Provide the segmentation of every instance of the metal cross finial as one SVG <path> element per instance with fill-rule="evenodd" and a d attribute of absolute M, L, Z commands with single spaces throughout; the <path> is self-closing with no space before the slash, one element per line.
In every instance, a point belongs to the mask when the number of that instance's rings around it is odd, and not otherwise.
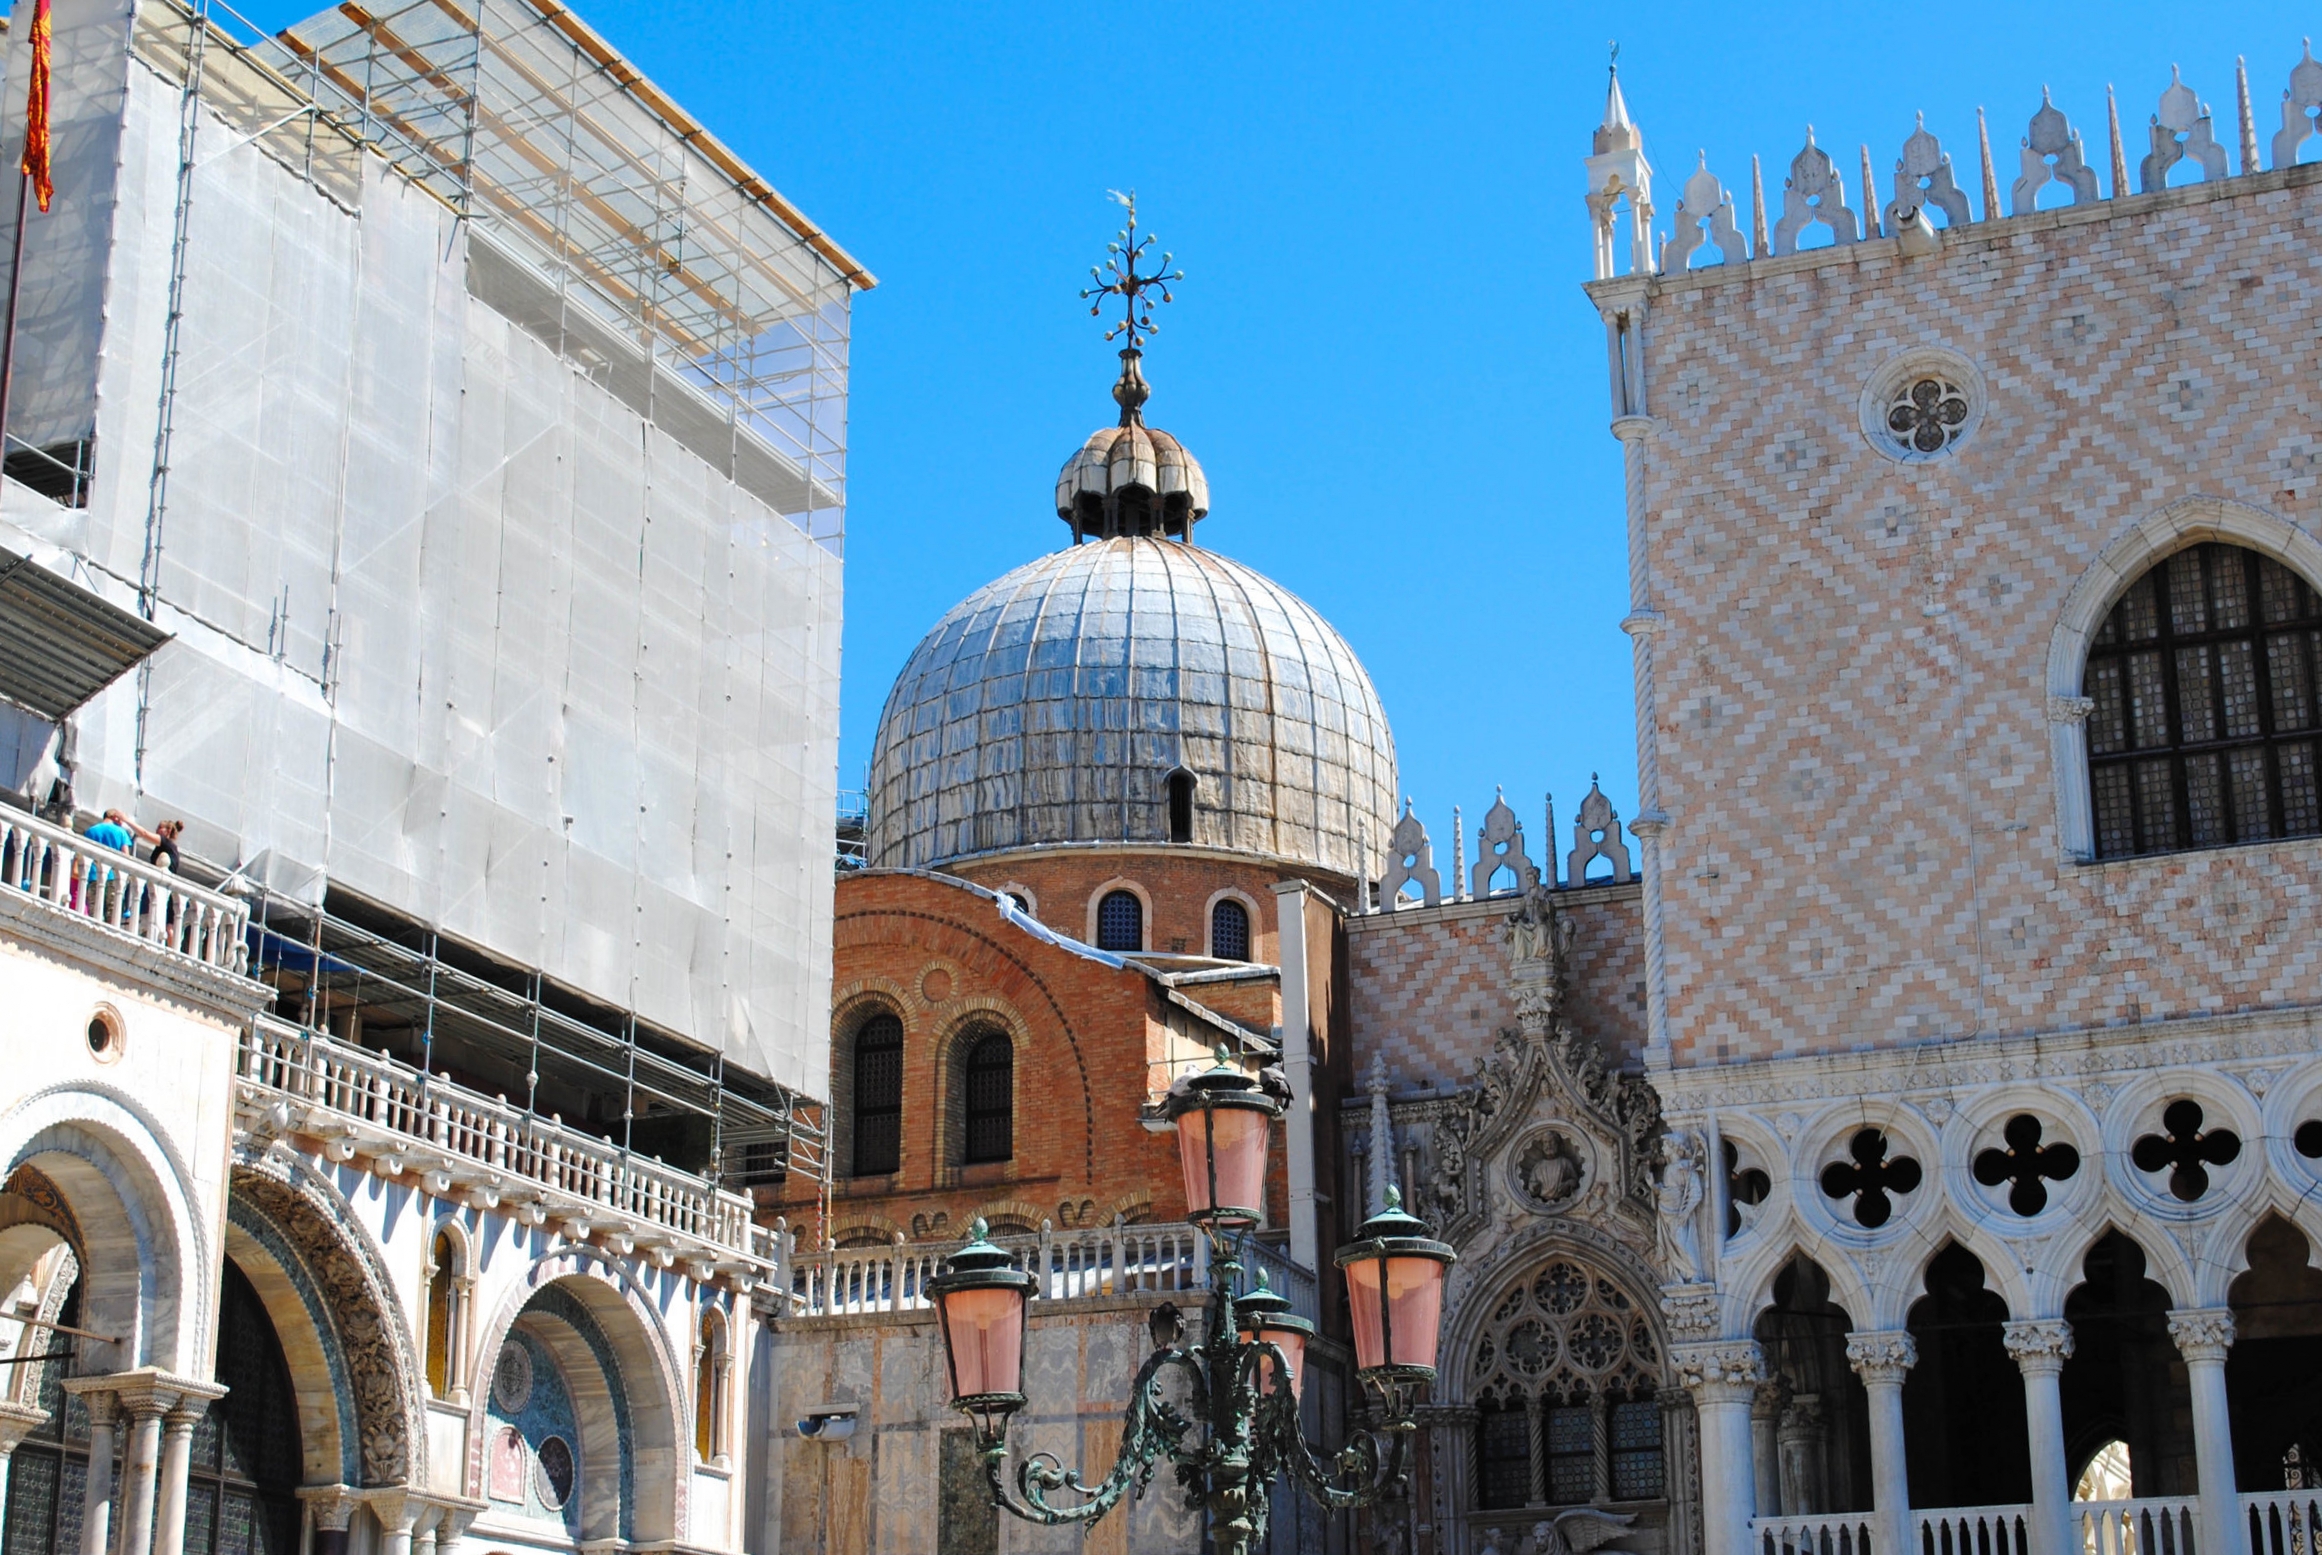
<path fill-rule="evenodd" d="M 1173 255 L 1164 251 L 1155 272 L 1139 273 L 1139 263 L 1158 239 L 1151 232 L 1138 236 L 1135 191 L 1107 191 L 1110 198 L 1126 207 L 1126 224 L 1108 246 L 1108 258 L 1101 267 L 1091 267 L 1091 279 L 1098 284 L 1080 291 L 1081 300 L 1092 300 L 1091 317 L 1100 316 L 1106 296 L 1121 297 L 1125 313 L 1105 334 L 1107 343 L 1127 335 L 1127 350 L 1134 352 L 1158 329 L 1142 294 L 1156 290 L 1162 303 L 1173 301 L 1169 284 L 1185 279 L 1182 270 L 1172 270 Z"/>

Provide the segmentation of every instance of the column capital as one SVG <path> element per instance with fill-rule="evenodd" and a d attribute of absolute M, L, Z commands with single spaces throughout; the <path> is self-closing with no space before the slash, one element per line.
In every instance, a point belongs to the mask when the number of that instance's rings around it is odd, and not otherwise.
<path fill-rule="evenodd" d="M 5 1460 L 25 1436 L 49 1419 L 49 1411 L 13 1402 L 0 1402 L 0 1460 Z"/>
<path fill-rule="evenodd" d="M 1626 414 L 1612 419 L 1609 429 L 1614 437 L 1625 444 L 1642 442 L 1650 439 L 1658 431 L 1658 423 L 1648 414 Z"/>
<path fill-rule="evenodd" d="M 2074 1354 L 2075 1340 L 2071 1325 L 2063 1319 L 2013 1320 L 2003 1324 L 2003 1347 L 2026 1375 L 2060 1372 L 2064 1362 Z"/>
<path fill-rule="evenodd" d="M 1735 1339 L 1685 1344 L 1672 1347 L 1670 1356 L 1683 1385 L 1694 1392 L 1701 1403 L 1751 1403 L 1759 1385 L 1765 1380 L 1763 1352 L 1754 1340 Z"/>
<path fill-rule="evenodd" d="M 1907 1330 L 1856 1332 L 1848 1335 L 1845 1348 L 1847 1360 L 1865 1384 L 1890 1383 L 1899 1386 L 1907 1372 L 1918 1360 L 1915 1340 Z"/>
<path fill-rule="evenodd" d="M 349 1527 L 360 1498 L 352 1488 L 342 1484 L 301 1488 L 296 1494 L 307 1503 L 317 1530 L 344 1533 Z"/>
<path fill-rule="evenodd" d="M 2169 1313 L 2167 1320 L 2168 1333 L 2187 1362 L 2203 1361 L 2222 1363 L 2235 1339 L 2235 1325 L 2232 1311 L 2227 1308 L 2199 1308 Z"/>

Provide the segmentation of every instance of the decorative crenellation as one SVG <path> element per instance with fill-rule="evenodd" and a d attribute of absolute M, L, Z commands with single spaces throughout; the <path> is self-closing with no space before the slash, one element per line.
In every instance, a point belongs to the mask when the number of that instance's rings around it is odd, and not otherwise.
<path fill-rule="evenodd" d="M 1679 274 L 1692 268 L 1793 254 L 1813 228 L 1824 228 L 1833 247 L 1883 236 L 1896 238 L 1904 255 L 1932 252 L 1939 242 L 1929 214 L 1939 213 L 1946 230 L 2033 213 L 2043 200 L 2080 205 L 2131 193 L 2118 108 L 2108 88 L 2106 122 L 2111 188 L 2107 195 L 2078 128 L 2043 87 L 2040 105 L 2018 140 L 2018 175 L 2008 184 L 2005 207 L 1982 108 L 1976 110 L 1982 211 L 1978 216 L 1938 139 L 1920 114 L 1894 165 L 1894 197 L 1881 207 L 1873 180 L 1871 152 L 1862 146 L 1861 187 L 1850 204 L 1841 168 L 1809 128 L 1779 193 L 1780 211 L 1770 224 L 1759 158 L 1751 157 L 1751 237 L 1745 240 L 1735 200 L 1701 153 L 1675 207 L 1673 228 L 1656 250 L 1649 230 L 1633 237 L 1630 273 Z M 1620 273 L 1615 251 L 1616 210 L 1649 227 L 1653 208 L 1641 132 L 1629 115 L 1616 75 L 1588 165 L 1599 280 Z M 2159 192 L 2189 163 L 2205 182 L 2234 176 L 2211 109 L 2174 67 L 2148 119 L 2149 151 L 2137 162 L 2136 193 Z M 2307 42 L 2282 94 L 2279 126 L 2267 143 L 2270 169 L 2293 167 L 2309 141 L 2322 136 L 2322 67 Z M 2236 61 L 2235 105 L 2242 176 L 2260 172 L 2259 136 L 2244 63 Z"/>
<path fill-rule="evenodd" d="M 1463 811 L 1453 807 L 1453 856 L 1447 873 L 1437 867 L 1431 834 L 1407 796 L 1402 814 L 1388 840 L 1384 875 L 1356 893 L 1360 911 L 1368 913 L 1496 899 L 1517 902 L 1539 891 L 1631 883 L 1638 877 L 1618 814 L 1592 774 L 1592 787 L 1579 808 L 1572 827 L 1572 846 L 1559 879 L 1554 837 L 1556 822 L 1553 795 L 1544 796 L 1545 845 L 1539 862 L 1531 856 L 1524 825 L 1500 788 L 1477 830 L 1472 854 L 1468 852 Z M 1587 872 L 1600 861 L 1610 866 L 1611 874 L 1590 881 Z"/>

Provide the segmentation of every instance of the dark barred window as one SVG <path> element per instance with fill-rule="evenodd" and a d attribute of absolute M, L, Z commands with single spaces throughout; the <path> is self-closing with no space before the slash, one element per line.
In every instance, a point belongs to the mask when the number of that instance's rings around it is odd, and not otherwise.
<path fill-rule="evenodd" d="M 1119 952 L 1134 952 L 1143 949 L 1143 921 L 1141 901 L 1132 891 L 1114 890 L 1101 899 L 1098 910 L 1098 949 Z"/>
<path fill-rule="evenodd" d="M 2113 858 L 2322 833 L 2322 787 L 2316 780 L 2318 654 L 2322 615 L 2314 590 L 2283 566 L 2250 550 L 2206 542 L 2170 556 L 2138 578 L 2111 611 L 2090 648 L 2082 691 L 2094 703 L 2087 729 L 2097 856 Z"/>
<path fill-rule="evenodd" d="M 1477 1431 L 1478 1505 L 1485 1509 L 1521 1508 L 1527 1504 L 1531 1491 L 1531 1450 L 1527 1412 L 1521 1400 L 1487 1401 L 1479 1405 Z"/>
<path fill-rule="evenodd" d="M 1012 1156 L 1012 1085 L 1013 1043 L 1006 1034 L 994 1032 L 977 1039 L 968 1052 L 964 1070 L 965 1116 L 963 1161 L 969 1163 L 1005 1161 Z"/>
<path fill-rule="evenodd" d="M 1236 961 L 1248 961 L 1250 952 L 1250 922 L 1246 907 L 1239 901 L 1224 898 L 1213 905 L 1211 920 L 1211 954 L 1214 958 Z"/>
<path fill-rule="evenodd" d="M 1657 1400 L 1647 1397 L 1611 1403 L 1609 1413 L 1612 1495 L 1616 1501 L 1658 1499 L 1664 1495 L 1663 1444 L 1661 1406 Z"/>
<path fill-rule="evenodd" d="M 1571 1505 L 1591 1502 L 1598 1492 L 1596 1487 L 1593 1410 L 1586 1401 L 1551 1405 L 1545 1410 L 1548 1494 L 1550 1505 Z"/>
<path fill-rule="evenodd" d="M 891 1174 L 899 1168 L 902 1103 L 903 1027 L 895 1015 L 881 1012 L 864 1023 L 855 1037 L 852 1170 L 857 1177 Z"/>

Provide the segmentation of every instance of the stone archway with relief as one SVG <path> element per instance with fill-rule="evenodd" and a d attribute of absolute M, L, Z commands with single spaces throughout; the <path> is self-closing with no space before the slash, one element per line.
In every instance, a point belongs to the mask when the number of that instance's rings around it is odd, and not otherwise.
<path fill-rule="evenodd" d="M 409 1323 L 376 1251 L 355 1229 L 353 1210 L 305 1164 L 274 1152 L 239 1154 L 230 1177 L 229 1236 L 285 1346 L 308 1446 L 307 1472 L 371 1488 L 421 1483 L 425 1472 L 425 1434 L 418 1391 L 421 1374 Z"/>

